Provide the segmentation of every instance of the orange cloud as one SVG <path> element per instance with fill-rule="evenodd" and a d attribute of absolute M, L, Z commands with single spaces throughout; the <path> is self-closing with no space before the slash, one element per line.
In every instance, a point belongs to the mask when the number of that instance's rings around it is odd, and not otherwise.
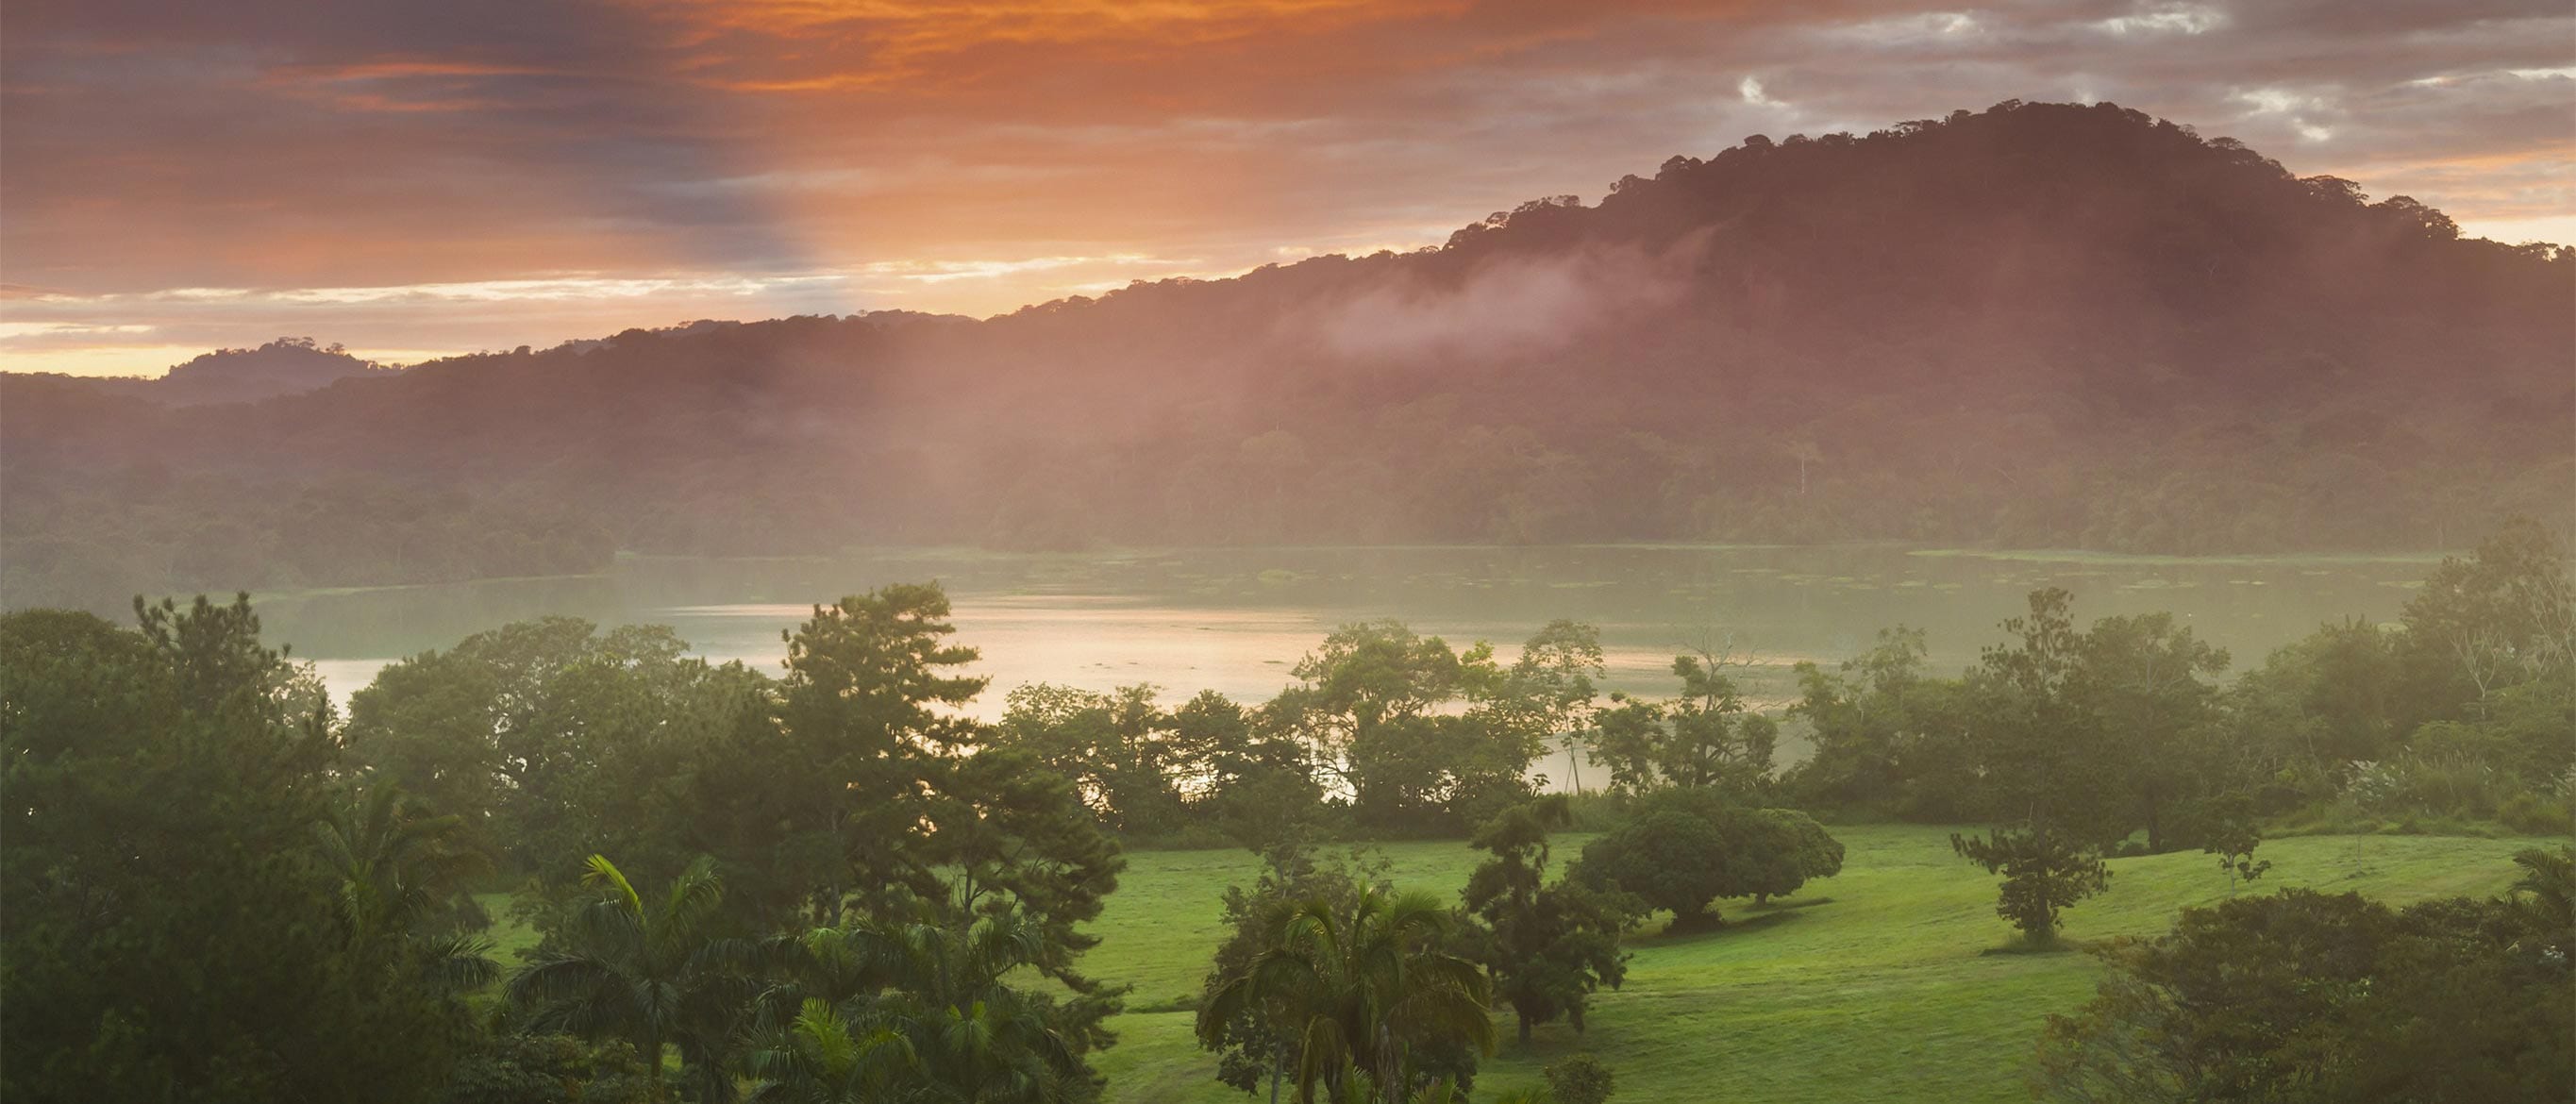
<path fill-rule="evenodd" d="M 2246 141 L 2302 173 L 2331 172 L 2443 207 L 2469 227 L 2541 225 L 2570 209 L 2573 14 L 2542 4 L 2135 4 L 2112 0 L 1957 11 L 1903 0 L 1601 0 L 1290 0 L 1113 2 L 818 0 L 237 0 L 15 0 L 0 48 L 0 250 L 14 282 L 60 290 L 81 305 L 0 297 L 0 322 L 154 326 L 155 341 L 251 344 L 291 332 L 376 348 L 465 349 L 535 344 L 694 317 L 904 307 L 986 313 L 1143 277 L 1239 271 L 1283 255 L 1438 241 L 1453 227 L 1538 195 L 1598 193 L 1676 153 L 1707 155 L 1748 135 L 1864 129 L 2002 100 L 2106 98 Z M 297 298 L 306 289 L 586 287 L 597 295 L 499 299 L 440 294 Z M 220 304 L 153 297 L 179 287 L 254 292 Z"/>

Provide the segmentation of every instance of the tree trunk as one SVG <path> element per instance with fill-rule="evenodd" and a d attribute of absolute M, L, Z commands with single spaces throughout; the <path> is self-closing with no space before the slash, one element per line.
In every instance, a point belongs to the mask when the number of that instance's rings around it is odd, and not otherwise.
<path fill-rule="evenodd" d="M 1274 1059 L 1271 1072 L 1269 1100 L 1271 1104 L 1279 1104 L 1282 1078 L 1285 1059 L 1284 1048 L 1274 1049 Z"/>
<path fill-rule="evenodd" d="M 648 1051 L 642 1056 L 648 1068 L 648 1082 L 651 1098 L 658 1102 L 667 1102 L 669 1098 L 663 1065 L 663 1047 L 659 1035 L 655 1034 L 647 1040 Z"/>
<path fill-rule="evenodd" d="M 1516 1011 L 1516 1015 L 1519 1041 L 1525 1050 L 1531 1041 L 1532 1027 L 1532 1021 L 1527 1015 Z"/>

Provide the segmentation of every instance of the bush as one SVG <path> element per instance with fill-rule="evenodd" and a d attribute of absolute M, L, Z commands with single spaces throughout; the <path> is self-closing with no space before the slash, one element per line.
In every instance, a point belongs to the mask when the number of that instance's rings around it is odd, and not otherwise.
<path fill-rule="evenodd" d="M 2035 1080 L 2042 1098 L 2067 1101 L 2174 1100 L 2315 1104 L 2359 1100 L 2567 1100 L 2576 1089 L 2572 1014 L 2563 875 L 2571 859 L 2532 851 L 2522 855 L 2531 900 L 2436 900 L 2396 911 L 2353 894 L 2329 896 L 2300 889 L 2183 911 L 2171 933 L 2152 940 L 2117 940 L 2102 952 L 2109 965 L 2094 1000 L 2073 1016 L 2050 1016 Z"/>
<path fill-rule="evenodd" d="M 2514 794 L 2498 807 L 2496 819 L 2517 833 L 2529 835 L 2557 835 L 2576 834 L 2576 810 L 2564 799 L 2544 797 L 2527 789 Z"/>
<path fill-rule="evenodd" d="M 2507 795 L 2508 778 L 2477 755 L 2454 748 L 2434 751 L 2410 750 L 2389 761 L 2355 761 L 2343 796 L 2356 812 L 2366 816 L 2401 817 L 2421 816 L 2486 819 L 2494 817 Z"/>
<path fill-rule="evenodd" d="M 594 1043 L 562 1034 L 502 1034 L 486 1038 L 478 1049 L 459 1060 L 440 1099 L 441 1104 L 639 1104 L 653 1098 L 643 1065 L 629 1045 L 619 1042 Z"/>
<path fill-rule="evenodd" d="M 1602 1104 L 1613 1096 L 1614 1078 L 1611 1068 L 1589 1053 L 1580 1053 L 1560 1060 L 1546 1067 L 1543 1072 L 1555 1104 Z"/>

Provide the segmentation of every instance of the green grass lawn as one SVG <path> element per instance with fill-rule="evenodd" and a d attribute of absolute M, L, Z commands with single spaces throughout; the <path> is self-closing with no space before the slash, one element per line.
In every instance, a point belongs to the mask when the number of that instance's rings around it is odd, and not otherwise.
<path fill-rule="evenodd" d="M 1631 942 L 1635 954 L 1623 989 L 1598 996 L 1584 1036 L 1559 1023 L 1539 1028 L 1526 1051 L 1510 1040 L 1482 1067 L 1478 1093 L 1533 1083 L 1545 1062 L 1587 1048 L 1614 1067 L 1621 1104 L 1667 1101 L 2026 1101 L 2025 1073 L 2045 1014 L 2074 1009 L 2090 996 L 2098 965 L 2084 953 L 1990 954 L 2014 935 L 1993 913 L 1995 880 L 1952 855 L 1945 828 L 1849 825 L 1833 829 L 1848 849 L 1844 872 L 1771 909 L 1729 908 L 1723 930 L 1666 939 L 1657 921 Z M 1224 886 L 1251 879 L 1258 862 L 1245 851 L 1138 852 L 1093 930 L 1103 941 L 1084 961 L 1093 976 L 1134 985 L 1129 1007 L 1154 1010 L 1196 992 L 1221 933 L 1219 894 Z M 2497 894 L 2512 878 L 2511 853 L 2541 841 L 2410 836 L 2321 836 L 2268 841 L 2259 853 L 2276 865 L 2248 894 L 2297 885 L 2402 903 L 2429 897 Z M 2075 942 L 2164 931 L 2179 908 L 2226 899 L 2229 886 L 2212 858 L 2195 853 L 2113 860 L 2111 889 L 2068 912 L 2065 936 Z M 1136 1011 L 1113 1020 L 1120 1043 L 1096 1058 L 1114 1102 L 1244 1101 L 1215 1081 L 1213 1057 L 1195 1048 L 1189 1011 Z M 1453 841 L 1383 847 L 1399 885 L 1454 894 L 1480 855 Z M 1579 849 L 1579 839 L 1559 838 L 1560 862 Z"/>

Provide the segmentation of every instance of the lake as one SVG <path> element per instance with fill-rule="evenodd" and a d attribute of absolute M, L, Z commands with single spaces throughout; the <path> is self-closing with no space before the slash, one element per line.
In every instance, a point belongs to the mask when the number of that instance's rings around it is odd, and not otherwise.
<path fill-rule="evenodd" d="M 982 649 L 978 671 L 994 681 L 971 712 L 994 718 L 1007 688 L 1040 680 L 1099 690 L 1150 682 L 1177 699 L 1210 688 L 1249 703 L 1268 699 L 1290 681 L 1289 668 L 1338 624 L 1390 617 L 1459 645 L 1490 639 L 1508 660 L 1516 644 L 1553 617 L 1597 624 L 1609 655 L 1609 689 L 1667 695 L 1675 651 L 1703 644 L 1751 658 L 1750 695 L 1775 706 L 1789 693 L 1788 666 L 1800 660 L 1839 661 L 1869 647 L 1880 628 L 1901 623 L 1927 629 L 1935 670 L 1952 674 L 2002 637 L 1997 622 L 2022 612 L 2029 590 L 2058 585 L 2075 593 L 2078 619 L 2166 610 L 2245 666 L 2330 620 L 2392 621 L 2434 557 L 2162 558 L 2040 553 L 1962 553 L 1881 545 L 1792 547 L 1703 546 L 1252 548 L 1024 555 L 932 550 L 878 550 L 829 559 L 726 560 L 626 557 L 601 575 L 289 595 L 257 599 L 268 637 L 312 662 L 343 701 L 388 662 L 515 620 L 560 613 L 607 624 L 668 623 L 702 655 L 777 671 L 785 653 L 780 633 L 808 617 L 810 604 L 893 583 L 938 579 L 952 595 L 959 642 Z"/>

